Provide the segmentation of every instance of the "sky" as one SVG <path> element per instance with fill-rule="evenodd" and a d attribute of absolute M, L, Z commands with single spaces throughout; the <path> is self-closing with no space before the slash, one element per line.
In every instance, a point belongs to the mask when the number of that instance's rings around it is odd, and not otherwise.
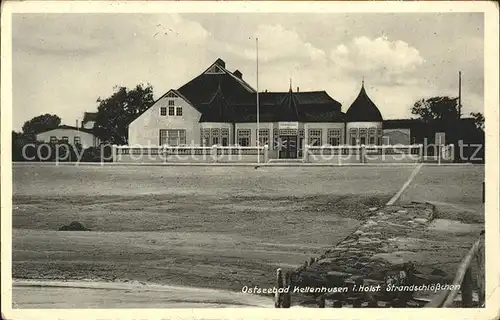
<path fill-rule="evenodd" d="M 385 119 L 408 118 L 414 101 L 439 95 L 458 96 L 458 72 L 462 70 L 462 111 L 464 115 L 484 110 L 484 19 L 482 13 L 209 13 L 171 14 L 90 13 L 30 14 L 13 14 L 12 24 L 13 114 L 13 130 L 20 130 L 25 121 L 44 113 L 58 114 L 65 125 L 75 125 L 76 120 L 82 121 L 83 112 L 97 112 L 97 99 L 110 96 L 117 86 L 134 87 L 139 83 L 152 84 L 156 98 L 172 88 L 176 89 L 200 74 L 218 58 L 223 58 L 229 71 L 240 70 L 245 81 L 256 88 L 256 48 L 255 37 L 259 37 L 259 91 L 288 91 L 291 78 L 293 88 L 300 87 L 300 91 L 313 91 L 324 90 L 334 99 L 340 102 L 344 113 L 359 93 L 363 77 L 367 93 L 379 108 Z"/>

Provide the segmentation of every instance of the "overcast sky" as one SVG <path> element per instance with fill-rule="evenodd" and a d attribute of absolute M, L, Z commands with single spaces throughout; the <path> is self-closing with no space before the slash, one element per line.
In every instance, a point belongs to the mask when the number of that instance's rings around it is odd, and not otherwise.
<path fill-rule="evenodd" d="M 363 75 L 368 94 L 377 105 L 385 119 L 410 117 L 410 108 L 416 100 L 437 95 L 458 96 L 458 70 L 462 71 L 462 91 L 463 113 L 468 115 L 472 111 L 483 111 L 484 92 L 483 43 L 483 13 L 457 13 L 339 14 L 323 13 L 292 14 L 221 13 L 210 14 L 13 14 L 13 130 L 19 130 L 25 121 L 46 112 L 60 115 L 64 124 L 74 125 L 76 119 L 81 120 L 84 111 L 97 111 L 97 98 L 111 95 L 115 85 L 132 87 L 141 82 L 153 84 L 156 98 L 171 88 L 177 88 L 198 75 L 220 56 L 230 71 L 239 69 L 248 83 L 255 87 L 255 37 L 259 36 L 259 82 L 261 91 L 287 91 L 291 77 L 294 89 L 299 86 L 301 91 L 326 90 L 331 97 L 342 103 L 345 112 L 359 92 Z"/>

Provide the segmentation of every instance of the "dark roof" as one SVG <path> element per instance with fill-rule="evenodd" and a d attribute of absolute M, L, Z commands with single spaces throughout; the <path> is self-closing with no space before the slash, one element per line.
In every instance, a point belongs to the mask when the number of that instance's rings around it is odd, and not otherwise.
<path fill-rule="evenodd" d="M 424 121 L 420 119 L 385 119 L 387 120 L 383 120 L 382 128 L 386 129 L 393 129 L 410 128 L 425 125 Z"/>
<path fill-rule="evenodd" d="M 170 92 L 174 92 L 188 102 L 201 113 L 200 122 L 256 122 L 256 113 L 257 95 L 255 90 L 239 77 L 240 72 L 236 70 L 233 74 L 225 68 L 225 61 L 218 59 L 201 74 L 176 90 L 170 90 L 155 101 L 153 105 Z M 290 88 L 289 92 L 265 92 L 259 93 L 259 120 L 263 122 L 290 121 L 317 122 L 344 122 L 344 115 L 341 111 L 341 104 L 332 98 L 324 91 L 302 92 L 293 92 Z M 138 118 L 143 112 L 135 116 L 131 122 Z"/>
<path fill-rule="evenodd" d="M 96 121 L 97 117 L 97 112 L 84 112 L 84 116 L 83 118 L 82 125 L 87 122 L 92 121 Z"/>
<path fill-rule="evenodd" d="M 200 112 L 204 112 L 203 111 L 200 105 L 208 103 L 212 99 L 214 94 L 218 89 L 219 87 L 224 96 L 228 98 L 230 97 L 238 100 L 242 97 L 246 96 L 250 93 L 255 93 L 256 91 L 247 83 L 243 80 L 226 69 L 225 64 L 221 59 L 218 59 L 200 75 L 196 77 L 178 89 L 178 91 L 190 101 L 195 108 L 201 109 Z"/>
<path fill-rule="evenodd" d="M 360 92 L 357 97 L 346 112 L 346 121 L 353 122 L 357 121 L 362 122 L 369 121 L 378 122 L 383 120 L 382 116 L 380 112 L 377 107 L 369 97 L 366 92 L 363 84 Z"/>
<path fill-rule="evenodd" d="M 225 122 L 229 120 L 231 111 L 222 92 L 220 85 L 210 101 L 206 103 L 201 103 L 201 109 L 203 109 L 202 115 L 199 122 Z"/>
<path fill-rule="evenodd" d="M 58 129 L 63 129 L 74 130 L 88 133 L 93 134 L 94 134 L 92 130 L 83 128 L 79 128 L 72 126 L 65 125 L 61 125 L 57 127 L 52 129 L 47 130 L 40 132 L 36 133 L 39 134 L 45 132 L 46 132 Z"/>
<path fill-rule="evenodd" d="M 316 92 L 292 92 L 291 90 L 287 92 L 269 92 L 259 93 L 259 121 L 264 122 L 292 121 L 311 122 L 344 122 L 344 115 L 341 111 L 341 104 L 333 99 L 324 91 Z M 235 122 L 255 122 L 257 118 L 256 113 L 256 94 L 252 94 L 239 101 L 232 99 L 226 99 L 226 110 L 224 118 L 210 120 L 214 122 L 224 121 Z M 207 117 L 202 116 L 199 122 L 208 122 Z"/>

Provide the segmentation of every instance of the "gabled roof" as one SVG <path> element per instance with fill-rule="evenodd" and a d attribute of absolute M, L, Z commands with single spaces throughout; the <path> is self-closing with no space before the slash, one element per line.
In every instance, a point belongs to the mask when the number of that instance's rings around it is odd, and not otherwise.
<path fill-rule="evenodd" d="M 221 91 L 225 97 L 239 99 L 239 97 L 248 95 L 248 93 L 255 93 L 256 91 L 246 82 L 226 69 L 224 61 L 218 59 L 201 74 L 179 88 L 178 91 L 182 94 L 196 107 L 201 104 L 208 103 L 220 85 Z"/>
<path fill-rule="evenodd" d="M 186 101 L 186 102 L 191 104 L 189 100 L 181 94 L 178 90 L 172 89 L 169 90 L 157 99 L 147 108 L 137 114 L 129 121 L 129 125 L 143 114 L 153 106 L 160 100 L 170 95 L 170 94 L 174 94 L 178 97 Z M 196 106 L 192 106 L 194 107 L 200 112 L 201 112 Z"/>
<path fill-rule="evenodd" d="M 153 105 L 168 94 L 172 92 L 185 100 L 201 113 L 200 122 L 256 122 L 257 92 L 241 78 L 241 73 L 237 70 L 233 73 L 227 71 L 224 60 L 218 59 L 201 74 L 176 90 L 170 90 L 154 102 Z M 300 92 L 293 92 L 290 87 L 289 92 L 265 92 L 259 93 L 259 120 L 263 122 L 290 121 L 317 122 L 344 122 L 344 115 L 341 111 L 341 104 L 332 98 L 324 91 Z M 131 122 L 138 118 L 143 113 L 139 113 Z"/>
<path fill-rule="evenodd" d="M 73 126 L 63 125 L 58 126 L 58 127 L 40 132 L 37 133 L 37 135 L 43 133 L 48 132 L 54 130 L 63 129 L 68 130 L 72 130 L 79 131 L 91 134 L 94 134 L 92 129 L 78 128 Z"/>
<path fill-rule="evenodd" d="M 90 121 L 96 121 L 97 117 L 97 112 L 84 112 L 84 116 L 82 121 L 82 125 Z"/>
<path fill-rule="evenodd" d="M 379 122 L 383 121 L 382 115 L 377 107 L 369 97 L 366 93 L 363 82 L 360 92 L 357 97 L 346 112 L 346 121 L 351 122 Z"/>

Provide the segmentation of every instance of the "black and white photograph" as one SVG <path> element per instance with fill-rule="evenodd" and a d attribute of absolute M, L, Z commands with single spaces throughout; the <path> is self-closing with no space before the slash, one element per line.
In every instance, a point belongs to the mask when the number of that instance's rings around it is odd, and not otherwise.
<path fill-rule="evenodd" d="M 155 317 L 170 315 L 169 310 L 185 309 L 190 317 L 199 310 L 233 310 L 226 318 L 260 310 L 253 318 L 307 315 L 339 316 L 344 309 L 359 308 L 379 312 L 401 309 L 452 308 L 458 318 L 473 314 L 482 319 L 498 315 L 498 201 L 498 36 L 498 7 L 494 2 L 395 5 L 393 12 L 389 3 L 343 3 L 193 2 L 190 6 L 171 2 L 101 3 L 81 3 L 41 6 L 7 3 L 2 13 L 2 319 L 30 319 L 48 312 L 60 319 L 73 318 L 65 309 L 95 312 L 85 318 L 131 318 L 130 313 L 100 315 L 96 310 L 162 309 Z"/>

